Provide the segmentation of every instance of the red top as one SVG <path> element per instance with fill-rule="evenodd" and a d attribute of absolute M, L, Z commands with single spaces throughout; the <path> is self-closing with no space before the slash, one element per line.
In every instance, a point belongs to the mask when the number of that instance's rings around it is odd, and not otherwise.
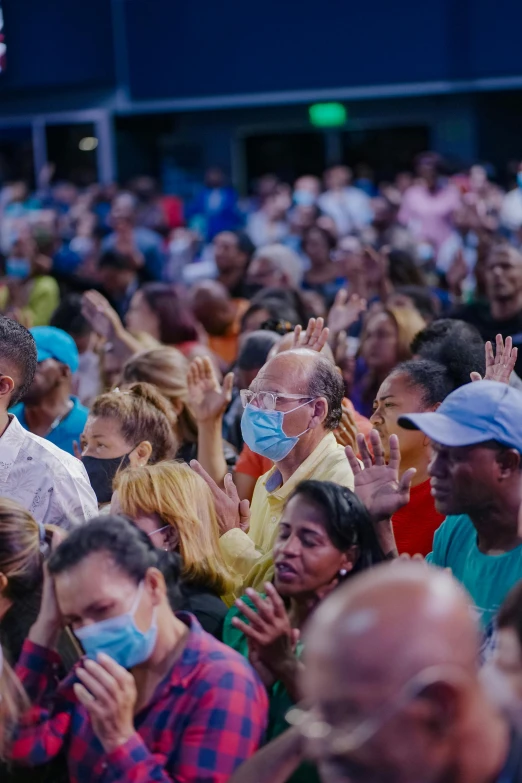
<path fill-rule="evenodd" d="M 430 482 L 428 480 L 411 488 L 410 499 L 408 504 L 397 512 L 392 518 L 394 533 L 399 554 L 405 553 L 412 555 L 419 553 L 425 556 L 432 551 L 433 537 L 435 532 L 442 523 L 445 517 L 436 511 L 433 498 L 430 491 Z"/>

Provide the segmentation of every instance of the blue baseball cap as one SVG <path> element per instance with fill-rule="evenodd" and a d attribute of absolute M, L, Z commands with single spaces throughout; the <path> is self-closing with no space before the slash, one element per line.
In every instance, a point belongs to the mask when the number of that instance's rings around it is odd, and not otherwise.
<path fill-rule="evenodd" d="M 72 337 L 67 333 L 61 329 L 50 326 L 33 327 L 30 331 L 35 341 L 37 350 L 37 361 L 42 362 L 51 358 L 68 366 L 73 374 L 78 370 L 79 364 L 79 355 L 77 347 Z"/>
<path fill-rule="evenodd" d="M 493 440 L 522 453 L 522 393 L 508 385 L 493 381 L 480 381 L 466 384 L 450 394 L 435 412 L 412 414 L 400 417 L 398 423 L 402 428 L 420 430 L 435 442 L 450 447 L 462 447 L 474 445 Z"/>

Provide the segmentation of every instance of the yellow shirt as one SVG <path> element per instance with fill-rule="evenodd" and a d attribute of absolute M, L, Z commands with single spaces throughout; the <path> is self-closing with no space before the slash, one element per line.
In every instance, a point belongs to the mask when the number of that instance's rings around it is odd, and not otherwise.
<path fill-rule="evenodd" d="M 248 534 L 237 528 L 230 530 L 220 538 L 220 544 L 225 560 L 233 572 L 242 575 L 244 579 L 244 587 L 252 586 L 256 589 L 262 586 L 263 582 L 270 579 L 272 564 L 272 552 L 284 506 L 288 498 L 301 481 L 310 479 L 333 482 L 354 490 L 354 477 L 343 448 L 337 443 L 333 433 L 328 433 L 309 456 L 299 467 L 287 482 L 282 485 L 280 471 L 275 467 L 258 479 L 252 499 L 250 529 Z"/>

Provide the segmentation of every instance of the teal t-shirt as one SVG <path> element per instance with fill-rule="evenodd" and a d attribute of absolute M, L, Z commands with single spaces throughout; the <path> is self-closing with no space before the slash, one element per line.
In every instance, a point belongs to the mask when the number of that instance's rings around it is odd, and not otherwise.
<path fill-rule="evenodd" d="M 74 456 L 74 451 L 73 442 L 79 443 L 81 435 L 85 426 L 89 412 L 87 408 L 80 403 L 79 399 L 75 397 L 71 397 L 73 406 L 67 415 L 45 438 L 58 447 Z M 27 423 L 25 417 L 25 405 L 21 402 L 11 408 L 9 412 L 15 415 L 24 429 L 28 430 Z"/>
<path fill-rule="evenodd" d="M 435 533 L 432 552 L 426 558 L 428 562 L 441 567 L 451 569 L 453 576 L 464 585 L 472 598 L 484 629 L 489 628 L 508 592 L 522 577 L 522 545 L 506 553 L 499 555 L 487 555 L 480 552 L 477 543 L 477 533 L 468 515 L 448 516 Z"/>

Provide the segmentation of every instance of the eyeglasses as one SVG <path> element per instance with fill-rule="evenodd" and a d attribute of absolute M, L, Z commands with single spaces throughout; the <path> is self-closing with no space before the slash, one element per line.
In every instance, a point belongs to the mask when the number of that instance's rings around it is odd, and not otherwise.
<path fill-rule="evenodd" d="M 302 736 L 307 740 L 328 742 L 328 751 L 333 755 L 341 755 L 350 753 L 358 749 L 371 739 L 394 717 L 411 702 L 422 695 L 423 691 L 430 686 L 442 681 L 448 682 L 469 677 L 468 673 L 460 666 L 443 665 L 426 668 L 408 681 L 393 699 L 381 707 L 374 716 L 361 719 L 347 718 L 340 726 L 333 726 L 313 709 L 307 709 L 296 705 L 287 712 L 285 719 L 290 725 L 299 727 Z"/>
<path fill-rule="evenodd" d="M 268 391 L 255 392 L 248 390 L 240 390 L 240 396 L 241 402 L 244 408 L 249 404 L 255 405 L 257 407 L 264 410 L 276 410 L 278 399 L 288 400 L 310 400 L 313 398 L 302 395 L 270 392 Z"/>

